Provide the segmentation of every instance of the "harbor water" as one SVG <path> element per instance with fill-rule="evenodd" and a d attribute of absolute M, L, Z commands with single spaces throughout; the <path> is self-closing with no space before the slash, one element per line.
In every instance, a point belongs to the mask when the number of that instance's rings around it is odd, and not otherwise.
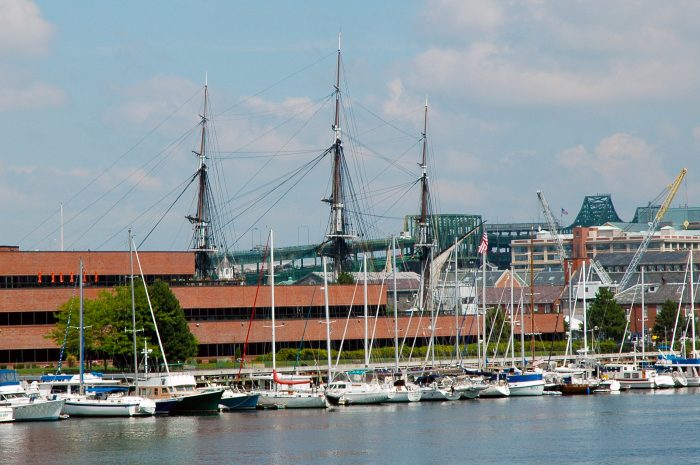
<path fill-rule="evenodd" d="M 565 397 L 555 396 L 373 406 L 342 407 L 326 410 L 292 410 L 233 412 L 202 416 L 96 419 L 72 419 L 56 422 L 0 424 L 0 449 L 3 464 L 49 463 L 59 465 L 147 463 L 268 464 L 443 464 L 488 463 L 509 464 L 700 463 L 700 390 L 693 388 Z"/>

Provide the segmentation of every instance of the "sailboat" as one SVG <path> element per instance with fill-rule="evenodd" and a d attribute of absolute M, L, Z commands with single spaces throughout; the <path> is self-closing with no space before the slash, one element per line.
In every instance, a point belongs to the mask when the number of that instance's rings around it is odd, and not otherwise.
<path fill-rule="evenodd" d="M 151 400 L 137 396 L 123 395 L 118 388 L 94 388 L 90 390 L 85 390 L 84 355 L 84 329 L 83 318 L 84 306 L 83 283 L 84 276 L 83 263 L 81 257 L 79 270 L 80 300 L 79 312 L 80 316 L 79 336 L 80 340 L 80 381 L 78 394 L 68 394 L 65 398 L 64 413 L 71 416 L 101 417 L 108 416 L 126 416 L 126 417 L 151 415 L 155 413 L 155 403 Z"/>
<path fill-rule="evenodd" d="M 344 373 L 346 380 L 337 379 L 333 379 L 330 367 L 330 346 L 329 348 L 329 383 L 325 392 L 325 396 L 329 403 L 333 405 L 357 405 L 378 404 L 389 401 L 393 394 L 390 390 L 376 382 L 366 382 L 366 377 L 369 370 L 355 370 Z M 328 310 L 328 284 L 326 272 L 326 262 L 324 256 L 323 261 L 324 283 L 325 292 L 324 295 L 326 307 Z M 330 325 L 328 311 L 326 312 L 327 319 L 326 324 Z M 367 347 L 365 347 L 365 360 L 367 360 Z"/>
<path fill-rule="evenodd" d="M 419 387 L 413 383 L 408 382 L 404 378 L 394 379 L 390 386 L 385 386 L 389 393 L 388 403 L 396 403 L 415 402 L 420 401 L 422 395 Z M 392 261 L 393 293 L 394 321 L 394 343 L 395 361 L 394 372 L 396 376 L 400 376 L 399 361 L 398 332 L 398 304 L 396 274 L 396 246 L 395 237 L 392 235 Z M 365 275 L 365 295 L 366 297 L 367 275 L 367 263 L 366 256 L 364 261 Z M 365 313 L 365 321 L 367 321 L 367 316 Z"/>
<path fill-rule="evenodd" d="M 695 387 L 700 386 L 700 359 L 697 354 L 696 345 L 695 310 L 695 290 L 693 260 L 693 253 L 689 250 L 686 273 L 690 275 L 690 287 L 689 291 L 690 309 L 690 317 L 688 320 L 691 332 L 691 349 L 689 353 L 685 352 L 685 357 L 677 355 L 673 349 L 673 345 L 677 328 L 674 327 L 670 354 L 659 354 L 656 365 L 664 368 L 670 370 L 677 387 L 681 387 L 690 386 Z M 684 342 L 689 339 L 685 336 L 680 339 Z M 683 329 L 683 334 L 686 334 L 687 329 Z M 678 310 L 680 313 L 680 304 Z M 684 380 L 685 386 L 682 385 Z"/>
<path fill-rule="evenodd" d="M 271 322 L 272 344 L 272 389 L 260 392 L 258 403 L 263 408 L 326 408 L 326 401 L 322 392 L 311 388 L 312 381 L 310 377 L 290 377 L 278 374 L 276 364 L 276 331 L 275 308 L 275 286 L 274 263 L 274 234 L 271 229 L 269 235 L 270 248 L 269 269 L 271 300 Z"/>
<path fill-rule="evenodd" d="M 160 334 L 145 280 L 138 253 L 132 238 L 132 249 L 138 265 L 156 335 L 166 373 L 146 376 L 145 380 L 139 382 L 136 391 L 137 395 L 153 400 L 156 406 L 155 413 L 162 414 L 217 413 L 224 389 L 211 389 L 205 392 L 197 391 L 196 381 L 193 375 L 183 374 L 171 374 L 167 361 Z"/>

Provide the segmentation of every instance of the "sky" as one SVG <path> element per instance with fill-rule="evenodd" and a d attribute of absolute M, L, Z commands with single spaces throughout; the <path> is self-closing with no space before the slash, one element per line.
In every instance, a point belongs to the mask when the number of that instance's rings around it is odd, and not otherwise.
<path fill-rule="evenodd" d="M 184 216 L 194 213 L 195 188 L 184 189 L 197 167 L 198 134 L 205 79 L 210 103 L 210 175 L 227 247 L 246 250 L 264 241 L 266 229 L 274 228 L 277 246 L 321 242 L 327 229 L 330 158 L 317 159 L 332 142 L 333 92 L 339 32 L 342 36 L 342 128 L 348 168 L 368 235 L 382 238 L 402 231 L 404 215 L 417 213 L 424 104 L 428 102 L 429 177 L 436 213 L 480 214 L 488 223 L 543 221 L 535 191 L 543 190 L 556 216 L 566 224 L 572 222 L 585 195 L 609 193 L 622 220 L 631 220 L 635 208 L 651 202 L 686 166 L 688 174 L 672 205 L 700 205 L 696 176 L 700 171 L 700 1 L 570 1 L 404 0 L 340 2 L 316 1 L 75 1 L 0 0 L 0 195 L 4 216 L 0 243 L 28 250 L 60 250 L 61 244 L 60 210 L 63 205 L 63 247 L 68 250 L 124 250 L 129 226 L 145 250 L 186 250 L 193 231 Z"/>

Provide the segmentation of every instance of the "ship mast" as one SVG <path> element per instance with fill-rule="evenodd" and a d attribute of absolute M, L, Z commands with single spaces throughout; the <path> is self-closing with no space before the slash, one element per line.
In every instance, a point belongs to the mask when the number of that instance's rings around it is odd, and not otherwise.
<path fill-rule="evenodd" d="M 430 234 L 429 215 L 429 211 L 430 195 L 427 172 L 427 127 L 428 107 L 427 96 L 424 111 L 424 126 L 421 134 L 422 138 L 422 157 L 419 165 L 421 169 L 421 175 L 420 182 L 421 186 L 420 209 L 420 215 L 418 219 L 418 243 L 414 244 L 418 250 L 421 276 L 420 303 L 420 308 L 426 308 L 430 299 L 425 291 L 425 287 L 430 281 L 430 263 L 432 255 L 433 239 Z"/>
<path fill-rule="evenodd" d="M 335 93 L 335 110 L 333 126 L 334 140 L 331 150 L 333 156 L 332 173 L 332 188 L 331 197 L 323 200 L 331 206 L 329 233 L 325 236 L 330 243 L 329 251 L 323 254 L 333 257 L 333 270 L 336 278 L 341 272 L 349 254 L 349 248 L 348 239 L 353 237 L 348 230 L 348 223 L 346 218 L 344 200 L 344 185 L 343 170 L 345 163 L 343 148 L 341 138 L 340 115 L 340 92 L 341 48 L 341 36 L 339 35 L 337 58 Z"/>
<path fill-rule="evenodd" d="M 211 204 L 208 174 L 206 162 L 206 150 L 208 127 L 207 128 L 208 118 L 207 114 L 208 106 L 208 89 L 207 80 L 205 77 L 204 94 L 204 105 L 202 114 L 200 115 L 201 135 L 199 152 L 193 151 L 199 162 L 197 173 L 198 183 L 197 211 L 195 216 L 190 215 L 185 216 L 193 226 L 192 248 L 195 252 L 195 264 L 196 276 L 201 279 L 211 277 L 213 270 L 211 252 L 216 251 L 211 224 Z"/>

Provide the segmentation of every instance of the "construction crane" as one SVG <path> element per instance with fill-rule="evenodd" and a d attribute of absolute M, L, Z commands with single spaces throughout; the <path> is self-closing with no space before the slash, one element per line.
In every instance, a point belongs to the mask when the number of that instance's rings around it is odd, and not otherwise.
<path fill-rule="evenodd" d="M 557 225 L 548 203 L 542 191 L 537 191 L 537 196 L 541 205 L 544 215 L 549 225 L 550 231 L 555 240 L 559 258 L 563 272 L 565 269 L 565 260 L 568 258 L 564 247 L 562 238 L 558 235 Z"/>
<path fill-rule="evenodd" d="M 649 228 L 640 245 L 633 257 L 625 273 L 618 284 L 617 293 L 622 292 L 625 288 L 640 261 L 648 246 L 658 225 L 663 218 L 682 182 L 687 172 L 687 168 L 683 168 L 675 180 L 667 188 L 668 192 L 664 201 L 661 205 L 652 222 L 650 223 Z"/>

